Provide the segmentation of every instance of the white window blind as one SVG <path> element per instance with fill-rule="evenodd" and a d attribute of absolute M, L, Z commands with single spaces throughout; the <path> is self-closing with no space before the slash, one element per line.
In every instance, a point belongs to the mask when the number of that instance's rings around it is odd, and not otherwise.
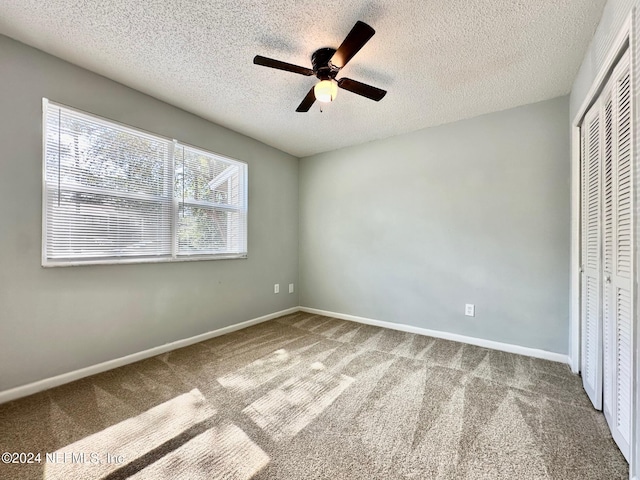
<path fill-rule="evenodd" d="M 207 258 L 236 258 L 246 256 L 247 180 L 246 164 L 167 139 L 52 103 L 43 99 L 44 163 L 43 220 L 43 266 L 94 263 L 162 261 Z"/>

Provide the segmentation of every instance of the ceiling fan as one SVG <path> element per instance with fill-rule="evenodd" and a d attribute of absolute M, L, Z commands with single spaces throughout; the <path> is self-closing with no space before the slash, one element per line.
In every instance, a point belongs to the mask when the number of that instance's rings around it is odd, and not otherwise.
<path fill-rule="evenodd" d="M 295 112 L 308 112 L 315 101 L 324 102 L 330 102 L 336 98 L 338 87 L 379 102 L 386 94 L 386 91 L 348 78 L 335 79 L 338 73 L 367 42 L 375 34 L 375 30 L 364 22 L 358 21 L 337 50 L 332 48 L 322 48 L 315 51 L 311 56 L 312 69 L 272 59 L 258 55 L 254 57 L 253 63 L 259 65 L 309 76 L 315 75 L 320 81 L 312 88 L 297 108 Z"/>

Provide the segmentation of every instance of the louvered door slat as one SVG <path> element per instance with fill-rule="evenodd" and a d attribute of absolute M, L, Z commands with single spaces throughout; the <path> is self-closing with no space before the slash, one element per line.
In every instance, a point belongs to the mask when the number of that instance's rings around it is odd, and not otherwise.
<path fill-rule="evenodd" d="M 616 429 L 624 442 L 620 449 L 628 453 L 628 447 L 631 435 L 631 400 L 632 396 L 631 385 L 631 376 L 632 372 L 631 357 L 631 327 L 629 319 L 630 305 L 630 296 L 628 291 L 619 288 L 617 293 L 618 301 L 617 336 L 616 381 L 616 398 L 617 402 L 616 409 Z M 614 435 L 618 444 L 622 443 Z"/>
<path fill-rule="evenodd" d="M 625 67 L 620 78 L 616 80 L 616 93 L 618 112 L 617 159 L 617 214 L 618 218 L 617 227 L 617 264 L 616 275 L 626 278 L 630 278 L 631 272 L 631 190 L 631 107 L 630 74 L 629 69 Z"/>
<path fill-rule="evenodd" d="M 582 203 L 583 207 L 582 228 L 582 240 L 583 244 L 582 257 L 583 270 L 582 293 L 582 336 L 583 340 L 582 357 L 582 375 L 584 387 L 595 408 L 600 409 L 602 405 L 602 358 L 601 303 L 600 299 L 601 291 L 600 277 L 601 271 L 601 191 L 602 143 L 600 109 L 599 101 L 587 113 L 581 130 L 583 138 L 582 181 Z"/>
<path fill-rule="evenodd" d="M 603 222 L 603 267 L 605 276 L 609 276 L 613 270 L 614 254 L 614 207 L 613 202 L 614 198 L 613 159 L 614 134 L 613 115 L 613 101 L 610 90 L 602 93 L 604 100 L 604 148 L 603 169 L 604 181 Z M 614 370 L 615 355 L 613 338 L 615 334 L 614 328 L 615 320 L 613 314 L 611 288 L 610 284 L 605 284 L 602 299 L 602 344 L 603 372 L 609 372 Z M 603 374 L 603 412 L 607 418 L 613 418 L 613 413 L 615 408 L 614 385 L 613 375 Z"/>
<path fill-rule="evenodd" d="M 610 221 L 612 225 L 612 267 L 607 263 L 609 253 L 605 245 L 605 282 L 603 288 L 603 318 L 613 322 L 613 335 L 604 337 L 606 351 L 613 350 L 613 364 L 605 364 L 603 371 L 603 385 L 613 384 L 613 404 L 605 409 L 605 415 L 614 439 L 625 457 L 629 460 L 632 419 L 632 386 L 633 370 L 632 357 L 633 339 L 631 282 L 633 261 L 632 202 L 633 191 L 632 174 L 632 118 L 629 59 L 628 52 L 620 61 L 605 89 L 611 91 L 612 101 L 612 163 L 611 173 L 612 209 L 607 208 L 608 196 L 605 200 L 604 217 L 605 228 L 604 241 L 606 245 L 609 238 L 606 231 Z"/>

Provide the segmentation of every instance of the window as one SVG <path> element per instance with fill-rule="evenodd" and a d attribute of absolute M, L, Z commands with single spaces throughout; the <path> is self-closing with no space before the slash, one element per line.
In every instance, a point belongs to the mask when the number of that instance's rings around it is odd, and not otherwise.
<path fill-rule="evenodd" d="M 188 260 L 218 258 L 244 258 L 247 251 L 247 164 L 219 155 L 55 104 L 43 99 L 44 166 L 43 217 L 43 266 L 80 264 Z"/>

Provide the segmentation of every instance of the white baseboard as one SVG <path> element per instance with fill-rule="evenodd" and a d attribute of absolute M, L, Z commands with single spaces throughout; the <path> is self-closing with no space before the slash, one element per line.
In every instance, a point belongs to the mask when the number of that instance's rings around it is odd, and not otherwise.
<path fill-rule="evenodd" d="M 377 320 L 345 314 L 305 307 L 300 307 L 300 311 L 351 321 L 359 323 L 428 336 L 469 344 L 491 349 L 532 357 L 568 364 L 570 360 L 568 355 L 527 347 L 472 337 L 462 335 L 448 332 L 433 330 L 407 325 Z"/>
<path fill-rule="evenodd" d="M 169 343 L 139 352 L 59 375 L 16 387 L 0 392 L 0 404 L 74 381 L 86 377 L 152 357 L 170 351 L 175 350 L 260 323 L 285 315 L 300 311 L 299 307 L 295 307 L 277 312 L 225 327 L 188 338 Z"/>
<path fill-rule="evenodd" d="M 213 338 L 285 315 L 301 311 L 386 328 L 464 343 L 501 351 L 554 361 L 569 364 L 570 360 L 567 355 L 526 347 L 466 336 L 458 334 L 383 321 L 323 310 L 305 307 L 294 307 L 191 337 L 173 342 L 115 359 L 13 388 L 0 392 L 0 404 L 23 397 L 86 377 L 129 364 Z"/>

